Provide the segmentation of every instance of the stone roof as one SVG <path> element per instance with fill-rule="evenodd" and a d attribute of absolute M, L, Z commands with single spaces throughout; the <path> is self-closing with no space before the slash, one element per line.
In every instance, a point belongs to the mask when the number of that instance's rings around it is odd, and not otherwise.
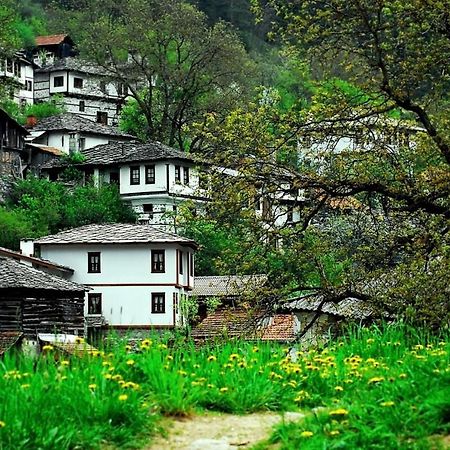
<path fill-rule="evenodd" d="M 108 71 L 103 68 L 83 60 L 78 57 L 67 57 L 63 58 L 57 59 L 50 63 L 45 65 L 35 71 L 38 73 L 45 73 L 59 71 L 74 71 L 89 74 L 103 76 L 107 76 L 109 75 Z"/>
<path fill-rule="evenodd" d="M 41 131 L 45 132 L 49 131 L 64 130 L 71 132 L 79 132 L 126 138 L 130 139 L 137 139 L 133 136 L 123 132 L 114 127 L 95 122 L 77 114 L 71 113 L 63 113 L 63 114 L 47 117 L 39 120 L 37 124 L 31 129 L 32 133 L 37 131 Z"/>
<path fill-rule="evenodd" d="M 323 313 L 345 318 L 361 320 L 367 319 L 375 314 L 374 309 L 370 307 L 367 303 L 359 299 L 353 298 L 346 298 L 338 303 L 326 302 L 321 309 Z M 289 302 L 284 305 L 284 309 L 294 311 L 309 311 L 314 312 L 318 311 L 320 305 L 323 300 L 321 294 L 316 296 L 307 298 L 300 298 Z"/>
<path fill-rule="evenodd" d="M 4 354 L 20 340 L 23 334 L 22 332 L 18 331 L 4 331 L 0 332 L 0 356 Z"/>
<path fill-rule="evenodd" d="M 114 143 L 98 145 L 92 148 L 86 149 L 81 152 L 85 157 L 84 162 L 77 165 L 80 166 L 105 166 L 114 164 L 140 162 L 145 161 L 176 160 L 194 162 L 188 154 L 167 146 L 159 142 L 140 143 L 136 142 L 114 142 Z M 46 169 L 64 167 L 64 164 L 57 160 L 53 160 L 43 163 L 42 168 Z"/>
<path fill-rule="evenodd" d="M 294 318 L 292 314 L 276 314 L 268 320 L 267 324 L 263 321 L 264 313 L 256 314 L 241 307 L 220 307 L 206 317 L 201 323 L 194 327 L 191 334 L 194 339 L 198 340 L 220 338 L 240 338 L 252 340 L 266 340 L 282 342 L 292 341 L 295 339 Z M 259 322 L 263 324 L 258 325 Z"/>
<path fill-rule="evenodd" d="M 0 247 L 0 256 L 4 256 L 12 258 L 18 260 L 23 260 L 31 262 L 33 264 L 52 269 L 58 270 L 62 272 L 72 273 L 73 275 L 74 271 L 72 268 L 55 263 L 54 262 L 32 256 L 25 255 L 21 253 L 4 247 Z"/>
<path fill-rule="evenodd" d="M 230 297 L 239 296 L 245 293 L 245 292 L 259 288 L 265 284 L 267 280 L 267 275 L 234 275 L 232 276 L 205 276 L 195 277 L 195 284 L 193 289 L 191 295 L 202 297 Z"/>
<path fill-rule="evenodd" d="M 36 269 L 10 258 L 0 257 L 0 290 L 5 289 L 37 289 L 51 291 L 74 292 L 83 292 L 87 289 L 83 286 Z"/>
<path fill-rule="evenodd" d="M 38 36 L 35 39 L 36 46 L 57 45 L 63 42 L 68 36 L 69 35 L 63 34 L 54 34 L 56 35 Z"/>
<path fill-rule="evenodd" d="M 92 224 L 60 232 L 56 234 L 47 236 L 36 240 L 35 243 L 40 245 L 55 244 L 115 244 L 138 243 L 175 243 L 196 248 L 197 246 L 195 242 L 189 239 L 185 238 L 173 233 L 163 231 L 155 227 L 148 225 L 124 224 L 113 223 L 115 224 Z"/>

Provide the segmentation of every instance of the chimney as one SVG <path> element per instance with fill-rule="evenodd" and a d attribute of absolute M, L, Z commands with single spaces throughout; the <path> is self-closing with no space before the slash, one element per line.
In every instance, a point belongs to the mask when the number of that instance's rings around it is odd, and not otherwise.
<path fill-rule="evenodd" d="M 37 123 L 37 117 L 33 115 L 28 115 L 26 121 L 26 127 L 29 128 L 33 128 Z"/>
<path fill-rule="evenodd" d="M 24 239 L 20 241 L 20 249 L 22 254 L 26 256 L 34 256 L 34 240 L 30 239 Z"/>

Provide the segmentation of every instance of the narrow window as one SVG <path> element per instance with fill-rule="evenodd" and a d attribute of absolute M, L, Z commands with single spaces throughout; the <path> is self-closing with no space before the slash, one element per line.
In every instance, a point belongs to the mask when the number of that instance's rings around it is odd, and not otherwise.
<path fill-rule="evenodd" d="M 100 123 L 104 125 L 107 125 L 108 121 L 108 113 L 106 112 L 97 111 L 97 123 Z"/>
<path fill-rule="evenodd" d="M 183 172 L 184 176 L 184 180 L 183 180 L 185 185 L 188 185 L 189 183 L 189 167 L 184 167 L 184 171 Z"/>
<path fill-rule="evenodd" d="M 6 69 L 8 72 L 13 73 L 13 63 L 12 59 L 8 58 L 7 57 L 6 64 Z"/>
<path fill-rule="evenodd" d="M 290 208 L 287 212 L 287 221 L 288 223 L 292 223 L 293 221 L 293 210 L 291 209 Z"/>
<path fill-rule="evenodd" d="M 100 293 L 92 293 L 88 294 L 88 314 L 102 314 L 102 294 Z"/>
<path fill-rule="evenodd" d="M 146 184 L 155 184 L 155 165 L 146 165 L 145 168 L 145 176 Z"/>
<path fill-rule="evenodd" d="M 32 85 L 32 81 L 31 80 L 27 80 L 26 84 L 27 88 L 27 91 L 32 91 L 33 89 Z"/>
<path fill-rule="evenodd" d="M 83 79 L 81 78 L 75 77 L 74 80 L 74 88 L 81 89 L 83 88 Z"/>
<path fill-rule="evenodd" d="M 143 212 L 149 215 L 149 218 L 150 220 L 153 219 L 153 204 L 143 204 Z"/>
<path fill-rule="evenodd" d="M 181 183 L 181 167 L 179 165 L 175 165 L 175 182 L 177 183 Z"/>
<path fill-rule="evenodd" d="M 85 102 L 84 100 L 80 100 L 79 105 L 79 110 L 80 112 L 84 112 L 85 110 Z"/>
<path fill-rule="evenodd" d="M 100 273 L 101 271 L 100 256 L 100 252 L 88 252 L 88 273 Z"/>
<path fill-rule="evenodd" d="M 79 139 L 79 151 L 81 151 L 85 150 L 86 142 L 86 138 L 82 137 L 81 137 Z"/>
<path fill-rule="evenodd" d="M 154 313 L 165 313 L 165 293 L 152 293 L 152 301 L 151 312 Z"/>
<path fill-rule="evenodd" d="M 53 81 L 54 85 L 54 87 L 63 87 L 64 85 L 64 77 L 62 76 L 56 76 Z"/>
<path fill-rule="evenodd" d="M 100 81 L 99 85 L 101 92 L 106 93 L 106 83 L 104 81 Z"/>
<path fill-rule="evenodd" d="M 179 251 L 179 273 L 182 274 L 183 274 L 183 252 L 181 251 Z"/>
<path fill-rule="evenodd" d="M 138 166 L 131 166 L 130 169 L 130 184 L 133 185 L 139 185 L 140 183 L 140 167 Z"/>
<path fill-rule="evenodd" d="M 165 251 L 163 250 L 152 250 L 151 253 L 151 272 L 154 273 L 164 273 L 165 271 Z"/>
<path fill-rule="evenodd" d="M 190 262 L 190 276 L 193 277 L 194 275 L 194 258 L 193 253 L 191 253 L 189 254 Z"/>

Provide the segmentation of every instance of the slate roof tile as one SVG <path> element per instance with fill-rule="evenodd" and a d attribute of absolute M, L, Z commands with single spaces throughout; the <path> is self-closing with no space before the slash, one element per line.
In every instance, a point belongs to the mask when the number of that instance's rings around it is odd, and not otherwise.
<path fill-rule="evenodd" d="M 233 275 L 231 276 L 203 276 L 195 277 L 195 285 L 191 295 L 198 296 L 213 296 L 224 297 L 239 296 L 251 290 L 259 288 L 265 284 L 267 280 L 267 275 Z"/>

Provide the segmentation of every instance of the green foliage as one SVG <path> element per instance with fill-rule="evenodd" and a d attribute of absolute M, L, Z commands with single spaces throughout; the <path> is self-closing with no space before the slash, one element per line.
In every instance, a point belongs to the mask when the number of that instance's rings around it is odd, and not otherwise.
<path fill-rule="evenodd" d="M 284 448 L 328 448 L 339 447 L 362 448 L 425 448 L 428 437 L 449 432 L 449 374 L 448 370 L 450 346 L 448 335 L 433 337 L 426 332 L 396 325 L 382 328 L 354 329 L 328 347 L 299 351 L 296 362 L 288 356 L 288 349 L 275 344 L 234 341 L 197 347 L 192 342 L 151 336 L 137 343 L 135 348 L 109 339 L 111 345 L 103 351 L 88 351 L 80 356 L 67 359 L 52 348 L 46 348 L 39 359 L 33 360 L 23 355 L 7 354 L 0 365 L 0 447 L 5 448 L 40 448 L 45 449 L 102 448 L 106 445 L 124 446 L 144 444 L 137 439 L 157 432 L 157 422 L 162 415 L 186 416 L 195 411 L 217 411 L 239 413 L 270 410 L 283 412 L 301 409 L 306 419 L 288 425 L 282 424 L 272 439 Z M 302 433 L 309 430 L 312 435 Z"/>
<path fill-rule="evenodd" d="M 15 210 L 9 210 L 4 207 L 0 207 L 0 246 L 13 249 L 19 249 L 20 238 L 29 237 L 34 237 L 32 222 L 26 212 Z"/>
<path fill-rule="evenodd" d="M 46 235 L 60 230 L 92 223 L 135 222 L 135 215 L 131 208 L 122 202 L 116 185 L 105 185 L 98 187 L 92 185 L 80 186 L 71 189 L 59 182 L 54 182 L 30 177 L 16 183 L 9 201 L 8 209 L 4 209 L 4 240 L 0 245 L 17 248 L 20 238 Z M 26 218 L 21 226 L 19 224 L 20 218 Z"/>
<path fill-rule="evenodd" d="M 139 139 L 143 141 L 147 140 L 148 132 L 148 125 L 144 115 L 139 105 L 135 99 L 127 99 L 125 104 L 120 113 L 119 128 L 123 131 L 127 133 L 131 134 L 135 136 Z"/>

